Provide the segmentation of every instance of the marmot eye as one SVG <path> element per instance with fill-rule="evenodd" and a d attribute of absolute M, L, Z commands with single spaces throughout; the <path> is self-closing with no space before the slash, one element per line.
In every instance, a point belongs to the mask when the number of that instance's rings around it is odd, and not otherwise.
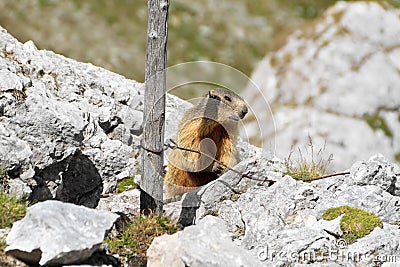
<path fill-rule="evenodd" d="M 229 102 L 231 102 L 232 101 L 230 97 L 228 96 L 224 96 L 224 99 Z"/>
<path fill-rule="evenodd" d="M 210 98 L 220 101 L 221 99 L 219 96 L 215 95 L 209 95 Z"/>

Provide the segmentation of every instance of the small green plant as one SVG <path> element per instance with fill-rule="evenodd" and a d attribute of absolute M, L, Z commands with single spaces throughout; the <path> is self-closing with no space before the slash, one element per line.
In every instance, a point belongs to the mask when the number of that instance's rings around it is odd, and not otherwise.
<path fill-rule="evenodd" d="M 125 258 L 129 261 L 133 260 L 140 265 L 146 263 L 146 252 L 155 237 L 165 234 L 172 234 L 178 231 L 177 226 L 167 218 L 160 216 L 148 215 L 141 215 L 122 232 L 114 238 L 107 237 L 105 242 L 108 244 L 110 253 L 119 255 Z"/>
<path fill-rule="evenodd" d="M 388 137 L 392 138 L 393 136 L 393 134 L 391 130 L 387 124 L 384 118 L 379 115 L 379 113 L 377 113 L 370 115 L 366 115 L 364 118 L 368 125 L 374 130 L 378 130 L 378 129 L 382 130 L 384 134 Z"/>
<path fill-rule="evenodd" d="M 26 209 L 28 205 L 28 203 L 18 199 L 16 197 L 0 192 L 0 228 L 2 228 L 11 227 L 13 223 L 14 222 L 24 217 L 26 213 Z"/>
<path fill-rule="evenodd" d="M 233 193 L 229 198 L 230 200 L 235 202 L 236 201 L 240 198 L 241 194 L 239 193 Z"/>
<path fill-rule="evenodd" d="M 8 184 L 8 176 L 6 171 L 2 165 L 1 166 L 1 161 L 0 163 L 0 191 L 5 190 L 7 188 Z"/>
<path fill-rule="evenodd" d="M 397 152 L 394 156 L 395 160 L 398 162 L 400 162 L 400 151 L 398 154 Z"/>
<path fill-rule="evenodd" d="M 289 155 L 287 159 L 285 159 L 284 164 L 285 169 L 284 174 L 288 175 L 297 180 L 307 181 L 311 181 L 315 178 L 323 176 L 329 174 L 329 166 L 334 157 L 331 153 L 327 159 L 323 158 L 323 153 L 325 150 L 325 145 L 315 153 L 313 143 L 311 137 L 309 136 L 308 150 L 306 147 L 306 153 L 308 154 L 308 158 L 298 147 L 298 152 L 299 154 L 297 159 L 292 158 L 293 154 L 292 151 Z"/>
<path fill-rule="evenodd" d="M 0 252 L 3 252 L 4 251 L 6 247 L 6 243 L 5 239 L 0 238 Z"/>
<path fill-rule="evenodd" d="M 120 193 L 121 193 L 132 188 L 136 188 L 136 183 L 135 185 L 134 177 L 127 177 L 118 182 L 117 187 L 117 192 Z"/>
<path fill-rule="evenodd" d="M 341 220 L 340 225 L 341 229 L 344 233 L 342 237 L 344 239 L 350 244 L 355 242 L 359 238 L 363 237 L 368 234 L 376 227 L 383 227 L 382 221 L 374 214 L 355 207 L 345 206 L 341 206 L 339 207 L 331 208 L 327 210 L 323 213 L 322 218 L 326 220 L 332 220 L 336 218 L 342 214 L 345 214 Z"/>
<path fill-rule="evenodd" d="M 233 238 L 237 238 L 241 236 L 244 236 L 246 231 L 246 228 L 244 227 L 238 227 L 233 233 Z"/>

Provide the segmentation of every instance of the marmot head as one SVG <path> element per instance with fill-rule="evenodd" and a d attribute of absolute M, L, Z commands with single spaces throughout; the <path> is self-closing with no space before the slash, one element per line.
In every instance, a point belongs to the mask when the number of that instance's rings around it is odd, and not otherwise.
<path fill-rule="evenodd" d="M 237 123 L 239 120 L 244 118 L 248 111 L 247 105 L 243 99 L 238 95 L 232 91 L 226 89 L 220 88 L 216 88 L 208 91 L 208 98 L 207 105 L 213 113 L 215 112 L 217 113 L 215 118 L 222 123 Z"/>

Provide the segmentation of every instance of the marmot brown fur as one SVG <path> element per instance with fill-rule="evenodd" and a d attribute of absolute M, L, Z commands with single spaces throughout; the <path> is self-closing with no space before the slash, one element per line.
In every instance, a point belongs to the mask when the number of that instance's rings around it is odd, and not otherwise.
<path fill-rule="evenodd" d="M 232 91 L 220 88 L 217 88 L 209 91 L 207 96 L 200 100 L 201 101 L 187 111 L 180 122 L 177 135 L 177 143 L 179 147 L 200 151 L 218 160 L 231 167 L 235 165 L 239 162 L 239 157 L 236 149 L 236 145 L 238 133 L 238 123 L 248 112 L 247 106 L 243 99 Z M 203 185 L 217 178 L 225 168 L 211 159 L 198 153 L 176 149 L 171 151 L 168 157 L 167 171 L 165 176 L 167 199 L 192 190 L 196 187 Z"/>

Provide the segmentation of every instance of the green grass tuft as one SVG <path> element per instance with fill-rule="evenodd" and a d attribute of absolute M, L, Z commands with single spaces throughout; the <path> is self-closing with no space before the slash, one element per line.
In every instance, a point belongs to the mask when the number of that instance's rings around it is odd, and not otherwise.
<path fill-rule="evenodd" d="M 322 218 L 326 220 L 332 220 L 336 218 L 342 214 L 345 214 L 341 220 L 340 225 L 341 229 L 344 233 L 342 237 L 344 239 L 350 244 L 355 242 L 359 238 L 363 237 L 367 235 L 376 227 L 383 227 L 382 220 L 374 214 L 355 207 L 345 206 L 341 206 L 339 207 L 331 208 L 327 210 L 323 213 Z"/>
<path fill-rule="evenodd" d="M 136 183 L 135 185 L 134 177 L 127 177 L 118 182 L 117 187 L 117 192 L 120 193 L 121 193 L 130 189 L 136 188 Z"/>
<path fill-rule="evenodd" d="M 309 140 L 308 149 L 306 148 L 306 156 L 298 147 L 298 158 L 294 160 L 292 157 L 293 153 L 291 152 L 288 157 L 284 162 L 285 169 L 284 174 L 288 175 L 297 180 L 307 181 L 311 181 L 315 178 L 320 177 L 326 175 L 330 173 L 329 168 L 330 163 L 333 159 L 333 155 L 331 153 L 327 159 L 323 158 L 323 153 L 325 150 L 325 145 L 323 148 L 319 149 L 317 153 L 315 153 L 314 148 L 311 137 L 309 136 Z"/>
<path fill-rule="evenodd" d="M 147 215 L 149 216 L 141 215 L 122 232 L 118 234 L 116 238 L 107 237 L 105 241 L 108 245 L 111 254 L 119 254 L 120 256 L 125 258 L 129 261 L 134 260 L 139 263 L 144 264 L 146 261 L 146 252 L 155 237 L 165 234 L 172 234 L 178 231 L 177 227 L 167 218 L 161 216 Z"/>
<path fill-rule="evenodd" d="M 13 223 L 14 222 L 21 219 L 25 216 L 28 203 L 18 199 L 16 197 L 0 192 L 0 228 L 2 228 L 11 227 Z"/>

